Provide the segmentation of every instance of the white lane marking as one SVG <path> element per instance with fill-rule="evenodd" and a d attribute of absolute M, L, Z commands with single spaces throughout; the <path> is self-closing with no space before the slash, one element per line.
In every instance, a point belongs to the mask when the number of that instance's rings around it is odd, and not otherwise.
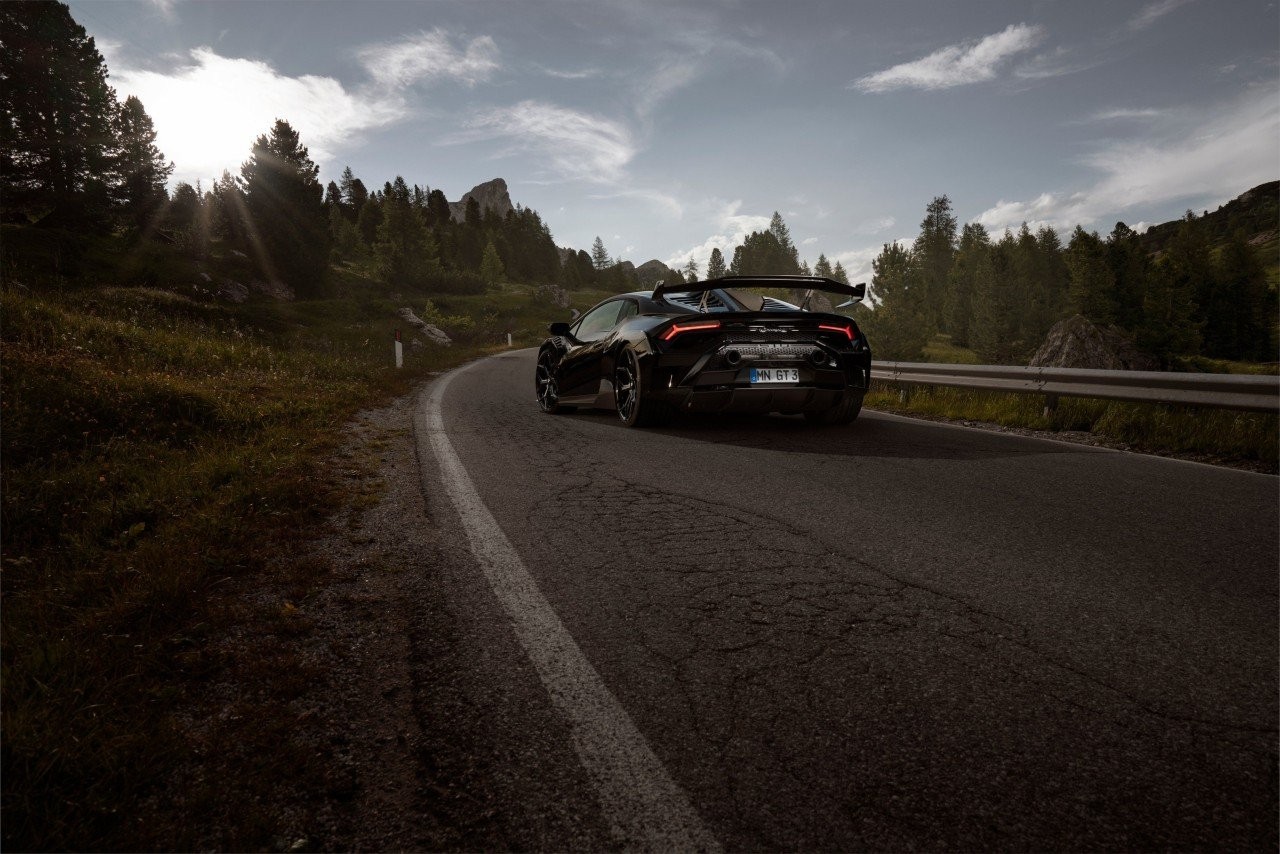
<path fill-rule="evenodd" d="M 516 634 L 555 705 L 569 723 L 574 747 L 596 790 L 602 810 L 619 844 L 630 849 L 673 851 L 720 851 L 719 846 L 627 713 L 605 685 L 549 604 L 480 496 L 445 432 L 441 403 L 452 378 L 480 363 L 475 362 L 437 378 L 414 417 L 418 436 L 428 435 L 443 476 L 443 485 L 459 513 L 472 550 L 500 604 L 511 619 Z"/>

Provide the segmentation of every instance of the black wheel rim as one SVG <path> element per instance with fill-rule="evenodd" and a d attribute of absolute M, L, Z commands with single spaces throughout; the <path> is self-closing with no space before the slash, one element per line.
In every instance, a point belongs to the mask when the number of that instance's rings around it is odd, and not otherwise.
<path fill-rule="evenodd" d="M 637 376 L 634 363 L 634 357 L 629 354 L 619 363 L 615 371 L 615 398 L 619 417 L 625 422 L 630 423 L 637 404 Z"/>
<path fill-rule="evenodd" d="M 547 410 L 551 409 L 556 405 L 558 397 L 556 382 L 548 359 L 544 358 L 539 360 L 536 371 L 536 380 L 538 401 L 542 409 Z"/>

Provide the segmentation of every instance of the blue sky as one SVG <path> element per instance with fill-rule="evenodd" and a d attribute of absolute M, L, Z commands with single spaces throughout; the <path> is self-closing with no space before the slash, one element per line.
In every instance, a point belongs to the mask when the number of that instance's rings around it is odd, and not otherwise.
<path fill-rule="evenodd" d="M 396 176 L 441 190 L 452 200 L 482 181 L 503 176 L 515 201 L 540 211 L 559 244 L 587 249 L 598 234 L 612 255 L 639 263 L 655 257 L 677 267 L 692 255 L 702 266 L 714 245 L 726 253 L 780 210 L 803 257 L 839 259 L 859 281 L 883 242 L 913 238 L 931 197 L 948 194 L 961 221 L 980 221 L 994 232 L 1026 222 L 1109 231 L 1118 219 L 1136 227 L 1219 205 L 1258 183 L 1280 177 L 1280 13 L 1272 0 L 1102 2 L 678 2 L 548 0 L 439 2 L 236 2 L 91 0 L 71 3 L 72 14 L 97 40 L 119 95 L 137 94 L 156 123 L 160 147 L 176 164 L 175 180 L 209 180 L 246 160 L 253 139 L 281 116 L 298 128 L 327 182 L 349 166 L 371 189 Z"/>

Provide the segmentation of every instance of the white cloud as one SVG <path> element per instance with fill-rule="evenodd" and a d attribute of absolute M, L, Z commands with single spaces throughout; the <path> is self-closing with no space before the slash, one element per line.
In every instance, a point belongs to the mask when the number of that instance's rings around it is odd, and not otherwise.
<path fill-rule="evenodd" d="M 819 241 L 817 237 L 807 237 L 801 241 L 801 245 L 805 245 L 806 246 L 815 244 Z"/>
<path fill-rule="evenodd" d="M 684 208 L 681 202 L 675 197 L 657 190 L 637 188 L 617 190 L 613 192 L 588 194 L 588 198 L 600 200 L 618 198 L 633 198 L 648 202 L 677 219 L 682 218 L 684 213 Z"/>
<path fill-rule="evenodd" d="M 854 232 L 861 234 L 874 234 L 886 231 L 896 225 L 896 219 L 892 216 L 883 216 L 861 222 L 854 227 Z"/>
<path fill-rule="evenodd" d="M 600 183 L 612 183 L 621 179 L 626 166 L 636 154 L 637 149 L 629 131 L 624 125 L 602 117 L 539 101 L 527 100 L 511 106 L 480 111 L 464 122 L 464 130 L 443 141 L 454 144 L 489 139 L 501 140 L 509 144 L 508 152 L 531 151 L 544 157 L 550 169 L 561 177 Z"/>
<path fill-rule="evenodd" d="M 166 72 L 135 69 L 122 62 L 113 63 L 112 81 L 121 99 L 130 94 L 138 96 L 156 126 L 158 148 L 177 163 L 173 180 L 210 181 L 226 168 L 236 173 L 241 162 L 247 159 L 255 138 L 269 131 L 277 118 L 285 119 L 298 131 L 313 160 L 322 163 L 367 130 L 389 125 L 406 115 L 408 109 L 399 97 L 351 93 L 333 78 L 315 76 L 287 77 L 261 61 L 221 57 L 206 46 L 190 51 L 190 63 Z"/>
<path fill-rule="evenodd" d="M 423 31 L 397 41 L 368 45 L 357 50 L 357 57 L 373 79 L 385 87 L 400 88 L 424 80 L 451 78 L 470 85 L 486 80 L 499 68 L 497 46 L 491 37 L 483 36 L 474 39 L 461 51 L 452 44 L 449 34 L 439 27 L 428 32 Z"/>
<path fill-rule="evenodd" d="M 636 114 L 642 119 L 648 120 L 659 105 L 675 92 L 689 85 L 700 74 L 700 63 L 687 59 L 679 58 L 665 61 L 650 75 L 638 84 L 637 93 Z"/>
<path fill-rule="evenodd" d="M 1129 22 L 1128 26 L 1130 30 L 1139 30 L 1148 28 L 1160 18 L 1193 0 L 1157 0 L 1143 7 Z"/>
<path fill-rule="evenodd" d="M 160 12 L 162 16 L 168 19 L 173 19 L 175 12 L 175 0 L 149 0 L 150 4 Z"/>
<path fill-rule="evenodd" d="M 1149 108 L 1119 108 L 1097 112 L 1091 115 L 1084 121 L 1093 122 L 1099 122 L 1117 120 L 1155 118 L 1162 116 L 1165 111 Z"/>
<path fill-rule="evenodd" d="M 1024 220 L 1034 229 L 1044 224 L 1066 229 L 1078 224 L 1088 226 L 1136 206 L 1167 203 L 1179 199 L 1227 200 L 1258 184 L 1273 179 L 1280 156 L 1280 104 L 1269 87 L 1260 87 L 1214 113 L 1186 116 L 1184 126 L 1171 129 L 1167 134 L 1137 142 L 1117 142 L 1090 155 L 1085 162 L 1099 173 L 1098 181 L 1084 189 L 1067 193 L 1044 193 L 1029 201 L 1000 201 L 979 215 L 976 220 L 993 231 L 1019 227 Z"/>
<path fill-rule="evenodd" d="M 724 205 L 713 218 L 717 232 L 704 240 L 701 244 L 675 253 L 664 262 L 670 267 L 679 268 L 692 258 L 705 270 L 713 249 L 720 249 L 727 267 L 732 260 L 734 248 L 743 243 L 750 232 L 767 230 L 773 217 L 764 215 L 746 215 L 738 213 L 742 205 L 742 200 L 735 200 Z"/>
<path fill-rule="evenodd" d="M 860 78 L 851 85 L 865 92 L 884 92 L 905 88 L 935 90 L 991 80 L 995 77 L 999 67 L 1016 54 L 1032 49 L 1045 38 L 1045 29 L 1039 25 L 1013 24 L 1002 31 L 983 38 L 945 47 L 918 60 L 901 64 Z"/>
<path fill-rule="evenodd" d="M 601 71 L 595 68 L 591 68 L 573 71 L 556 69 L 543 66 L 537 66 L 546 75 L 560 79 L 573 80 L 594 78 L 601 76 Z"/>

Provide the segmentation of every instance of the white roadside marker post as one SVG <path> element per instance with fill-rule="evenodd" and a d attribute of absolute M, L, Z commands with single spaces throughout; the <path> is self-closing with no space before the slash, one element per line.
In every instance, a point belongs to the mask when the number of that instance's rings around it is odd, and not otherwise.
<path fill-rule="evenodd" d="M 512 338 L 512 334 L 508 332 L 506 335 L 507 339 L 507 346 L 508 348 L 512 347 L 513 343 Z"/>
<path fill-rule="evenodd" d="M 395 332 L 394 351 L 396 368 L 403 368 L 403 345 L 401 339 L 401 334 L 399 328 Z"/>

